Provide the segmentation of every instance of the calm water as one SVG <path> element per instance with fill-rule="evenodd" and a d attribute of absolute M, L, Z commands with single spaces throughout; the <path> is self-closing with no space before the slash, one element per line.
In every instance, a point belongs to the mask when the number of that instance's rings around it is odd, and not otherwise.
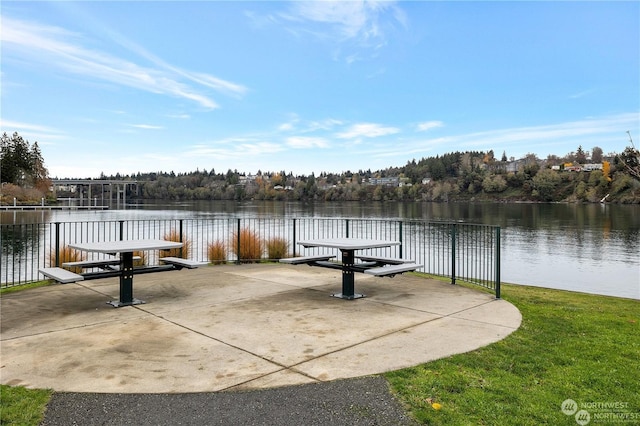
<path fill-rule="evenodd" d="M 2 213 L 2 223 L 135 219 L 151 219 L 276 216 L 305 217 L 340 217 L 402 219 L 461 220 L 466 222 L 499 225 L 502 229 L 502 281 L 523 284 L 640 299 L 640 206 L 544 204 L 399 203 L 321 203 L 249 202 L 241 203 L 218 201 L 219 202 L 160 203 L 130 206 L 123 210 L 91 211 L 18 212 Z"/>

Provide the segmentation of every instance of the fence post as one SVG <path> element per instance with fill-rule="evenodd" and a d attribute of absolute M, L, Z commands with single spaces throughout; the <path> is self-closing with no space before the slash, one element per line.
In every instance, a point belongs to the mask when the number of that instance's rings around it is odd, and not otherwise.
<path fill-rule="evenodd" d="M 500 271 L 501 267 L 500 250 L 500 240 L 501 236 L 500 227 L 496 227 L 496 234 L 495 257 L 496 255 L 495 287 L 496 299 L 501 299 L 501 293 L 500 289 L 501 283 Z"/>
<path fill-rule="evenodd" d="M 402 258 L 403 258 L 403 237 L 402 239 L 403 231 L 403 223 L 402 221 L 398 221 L 399 223 L 399 243 L 400 241 L 399 250 L 399 257 Z"/>
<path fill-rule="evenodd" d="M 241 262 L 240 261 L 240 255 L 241 249 L 240 245 L 241 239 L 240 235 L 241 229 L 241 220 L 239 217 L 237 220 L 237 234 L 236 238 L 237 250 L 236 256 L 237 258 L 236 263 L 238 266 Z"/>
<path fill-rule="evenodd" d="M 345 237 L 348 238 L 349 238 L 349 219 L 345 219 Z"/>
<path fill-rule="evenodd" d="M 296 223 L 297 219 L 295 218 L 293 218 L 293 257 L 296 257 L 296 240 L 297 242 L 296 233 Z"/>
<path fill-rule="evenodd" d="M 124 240 L 124 220 L 120 220 L 119 223 L 119 239 L 120 241 Z"/>
<path fill-rule="evenodd" d="M 183 243 L 183 219 L 179 219 L 179 242 Z M 181 246 L 179 251 L 181 259 L 182 258 L 184 258 L 184 246 Z"/>
<path fill-rule="evenodd" d="M 456 244 L 457 224 L 453 223 L 451 227 L 451 284 L 456 284 Z"/>
<path fill-rule="evenodd" d="M 60 222 L 55 222 L 55 249 L 54 247 L 55 253 L 55 267 L 59 267 L 60 265 L 60 244 Z"/>

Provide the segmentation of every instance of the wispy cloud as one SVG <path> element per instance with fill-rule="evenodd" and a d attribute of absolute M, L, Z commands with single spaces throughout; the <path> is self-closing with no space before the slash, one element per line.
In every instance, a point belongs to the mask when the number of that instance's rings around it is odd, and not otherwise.
<path fill-rule="evenodd" d="M 203 87 L 227 94 L 242 95 L 247 91 L 244 86 L 202 73 L 186 71 L 170 65 L 132 43 L 119 38 L 120 43 L 154 64 L 155 68 L 147 67 L 112 55 L 101 51 L 85 48 L 82 43 L 82 35 L 71 32 L 59 27 L 49 26 L 27 21 L 19 21 L 3 16 L 3 28 L 0 37 L 3 47 L 3 56 L 9 54 L 34 63 L 43 63 L 89 79 L 96 79 L 147 91 L 152 93 L 168 95 L 192 101 L 205 108 L 213 109 L 219 106 L 206 92 L 193 87 L 190 83 L 195 83 Z"/>
<path fill-rule="evenodd" d="M 341 120 L 330 118 L 322 120 L 316 121 L 310 121 L 307 127 L 307 131 L 311 132 L 319 130 L 323 130 L 327 131 L 331 130 L 337 126 L 343 125 L 341 124 L 345 123 Z"/>
<path fill-rule="evenodd" d="M 312 120 L 310 121 L 301 119 L 297 114 L 291 114 L 290 120 L 277 126 L 279 131 L 287 132 L 310 133 L 321 131 L 328 131 L 343 124 L 342 120 L 330 118 L 319 120 Z"/>
<path fill-rule="evenodd" d="M 630 128 L 637 128 L 640 122 L 640 113 L 626 113 L 615 115 L 591 118 L 547 125 L 519 127 L 449 135 L 437 138 L 397 140 L 393 143 L 372 147 L 367 151 L 371 157 L 392 157 L 405 158 L 412 155 L 426 157 L 431 152 L 439 153 L 470 150 L 510 150 L 509 155 L 518 158 L 528 153 L 535 153 L 543 158 L 550 154 L 563 155 L 574 150 L 581 144 L 585 150 L 597 146 L 617 146 L 615 150 L 623 151 L 625 144 L 625 131 Z"/>
<path fill-rule="evenodd" d="M 181 114 L 173 114 L 167 115 L 167 117 L 175 119 L 189 119 L 192 117 L 188 114 L 184 113 L 179 113 Z"/>
<path fill-rule="evenodd" d="M 585 97 L 590 95 L 596 91 L 593 89 L 589 89 L 587 90 L 586 90 L 569 95 L 569 99 L 577 99 Z"/>
<path fill-rule="evenodd" d="M 189 148 L 185 151 L 184 155 L 192 157 L 219 159 L 248 159 L 254 157 L 259 157 L 268 154 L 273 154 L 287 149 L 283 145 L 252 138 L 246 138 L 240 137 L 220 140 L 197 144 Z"/>
<path fill-rule="evenodd" d="M 357 39 L 364 42 L 376 39 L 380 40 L 384 38 L 383 30 L 380 25 L 380 19 L 386 12 L 391 11 L 394 19 L 404 25 L 407 21 L 404 14 L 392 1 L 359 1 L 325 0 L 323 1 L 296 1 L 292 3 L 291 14 L 298 19 L 328 25 L 334 28 L 337 35 L 343 39 Z"/>
<path fill-rule="evenodd" d="M 427 131 L 436 128 L 443 127 L 444 123 L 440 121 L 429 121 L 420 123 L 416 126 L 416 130 L 420 132 Z"/>
<path fill-rule="evenodd" d="M 278 126 L 278 130 L 283 131 L 289 131 L 293 130 L 295 125 L 291 122 L 286 122 L 288 123 L 283 123 Z"/>
<path fill-rule="evenodd" d="M 163 129 L 163 126 L 152 125 L 146 124 L 132 124 L 131 127 L 142 129 L 155 130 L 159 130 Z"/>
<path fill-rule="evenodd" d="M 13 121 L 0 118 L 0 128 L 4 130 L 8 128 L 14 129 L 18 129 L 30 131 L 49 132 L 56 132 L 56 130 L 49 127 L 30 123 L 26 123 Z"/>
<path fill-rule="evenodd" d="M 195 82 L 207 87 L 211 88 L 222 93 L 238 97 L 245 94 L 248 90 L 245 86 L 231 82 L 203 73 L 192 73 L 177 69 L 172 67 L 171 69 Z"/>
<path fill-rule="evenodd" d="M 362 137 L 374 138 L 399 133 L 401 129 L 394 127 L 386 127 L 376 123 L 360 123 L 352 125 L 347 131 L 337 133 L 335 137 L 342 139 L 354 139 Z"/>
<path fill-rule="evenodd" d="M 329 145 L 327 141 L 323 138 L 317 137 L 310 137 L 298 136 L 296 137 L 290 137 L 286 139 L 287 145 L 293 148 L 327 148 Z"/>
<path fill-rule="evenodd" d="M 15 132 L 30 142 L 37 142 L 40 144 L 50 144 L 52 141 L 64 139 L 65 136 L 63 132 L 57 129 L 37 124 L 27 123 L 8 120 L 0 118 L 0 131 L 3 133 L 7 133 L 10 137 Z"/>
<path fill-rule="evenodd" d="M 398 7 L 394 1 L 363 0 L 359 1 L 328 0 L 318 1 L 290 1 L 288 10 L 266 17 L 259 17 L 252 13 L 246 15 L 258 24 L 263 25 L 267 23 L 281 25 L 288 31 L 298 37 L 310 36 L 316 39 L 332 43 L 334 50 L 333 55 L 335 60 L 341 57 L 349 64 L 363 59 L 370 56 L 347 49 L 345 53 L 339 45 L 348 43 L 352 48 L 369 49 L 376 50 L 388 44 L 389 30 L 398 27 L 406 27 L 408 22 L 407 16 L 402 9 Z"/>
<path fill-rule="evenodd" d="M 622 142 L 624 132 L 630 127 L 637 126 L 640 119 L 640 112 L 616 115 L 596 118 L 590 118 L 562 123 L 546 125 L 505 129 L 467 134 L 461 137 L 461 142 L 466 146 L 484 146 L 520 144 L 527 141 L 527 147 L 532 149 L 535 145 L 579 139 L 590 136 L 598 136 L 620 132 Z"/>
<path fill-rule="evenodd" d="M 284 122 L 277 126 L 278 130 L 288 132 L 286 131 L 290 131 L 294 130 L 300 121 L 300 119 L 298 115 L 294 113 L 290 113 L 288 121 Z"/>

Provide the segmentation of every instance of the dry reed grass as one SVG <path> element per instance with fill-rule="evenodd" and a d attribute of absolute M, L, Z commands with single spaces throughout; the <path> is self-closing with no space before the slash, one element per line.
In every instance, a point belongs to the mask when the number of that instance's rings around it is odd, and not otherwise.
<path fill-rule="evenodd" d="M 273 260 L 278 260 L 284 258 L 288 256 L 288 247 L 289 245 L 285 238 L 276 237 L 271 239 L 266 242 L 267 254 L 268 259 Z"/>
<path fill-rule="evenodd" d="M 84 261 L 86 258 L 83 253 L 77 250 L 71 248 L 65 245 L 60 249 L 59 254 L 59 262 L 56 262 L 56 255 L 55 250 L 50 250 L 48 257 L 49 265 L 53 267 L 57 264 L 60 266 L 66 262 L 71 262 Z M 82 268 L 78 267 L 66 268 L 75 273 L 82 273 Z"/>
<path fill-rule="evenodd" d="M 207 257 L 209 262 L 215 265 L 224 264 L 227 260 L 227 249 L 226 245 L 223 241 L 217 240 L 215 242 L 208 244 L 207 249 Z"/>
<path fill-rule="evenodd" d="M 191 255 L 192 242 L 188 239 L 182 239 L 183 244 L 182 248 L 172 249 L 163 251 L 162 257 L 179 257 L 187 259 Z M 165 234 L 162 238 L 168 241 L 181 242 L 180 235 L 176 230 L 172 230 Z"/>
<path fill-rule="evenodd" d="M 244 263 L 259 262 L 262 257 L 264 249 L 264 243 L 257 233 L 247 228 L 240 229 L 240 235 L 234 234 L 233 237 L 233 252 L 237 255 L 239 260 Z"/>
<path fill-rule="evenodd" d="M 139 267 L 146 266 L 148 257 L 146 251 L 135 251 L 133 254 L 134 257 L 137 256 L 141 258 L 138 260 L 134 260 L 133 265 L 135 267 Z"/>

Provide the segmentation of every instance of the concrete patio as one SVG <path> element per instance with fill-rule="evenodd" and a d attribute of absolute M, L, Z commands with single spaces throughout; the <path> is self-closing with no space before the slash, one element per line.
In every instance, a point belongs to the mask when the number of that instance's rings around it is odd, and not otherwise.
<path fill-rule="evenodd" d="M 356 274 L 356 291 L 367 294 L 367 298 L 351 301 L 328 297 L 341 289 L 341 273 L 336 270 L 279 264 L 253 264 L 216 266 L 134 276 L 134 296 L 147 304 L 115 309 L 105 303 L 119 296 L 118 278 L 99 279 L 70 284 L 56 285 L 3 295 L 1 299 L 0 383 L 71 392 L 129 393 L 177 393 L 261 389 L 365 376 L 416 365 L 440 358 L 473 350 L 504 338 L 519 327 L 522 316 L 514 306 L 487 293 L 407 274 L 390 278 L 378 278 Z"/>

